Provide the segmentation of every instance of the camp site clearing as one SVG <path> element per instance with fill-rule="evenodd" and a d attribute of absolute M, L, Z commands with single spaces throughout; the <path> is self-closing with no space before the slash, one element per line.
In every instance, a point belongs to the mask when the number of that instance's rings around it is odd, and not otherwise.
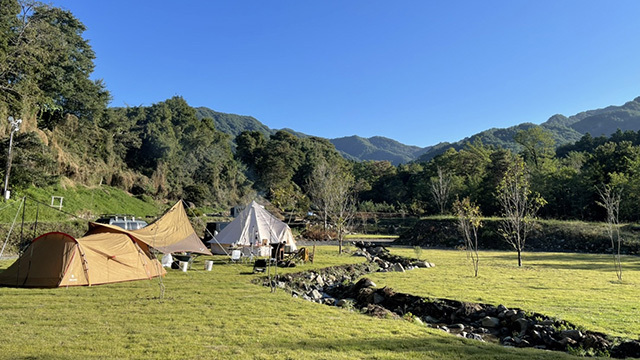
<path fill-rule="evenodd" d="M 49 289 L 0 288 L 0 326 L 3 336 L 0 346 L 0 358 L 85 359 L 89 358 L 242 359 L 346 359 L 363 358 L 406 359 L 410 358 L 433 359 L 547 359 L 574 358 L 569 354 L 531 349 L 518 349 L 461 338 L 410 321 L 372 318 L 347 309 L 325 306 L 295 298 L 281 289 L 272 294 L 269 288 L 253 284 L 252 280 L 264 274 L 252 274 L 252 264 L 230 264 L 225 256 L 200 256 L 189 271 L 168 270 L 165 277 L 97 286 L 67 287 Z M 613 269 L 608 269 L 606 255 L 533 253 L 523 269 L 515 268 L 513 254 L 505 252 L 482 252 L 480 278 L 474 278 L 464 252 L 427 250 L 422 255 L 437 266 L 400 273 L 373 273 L 371 277 L 380 286 L 397 286 L 400 291 L 514 306 L 561 317 L 589 329 L 636 339 L 640 332 L 636 297 L 640 279 L 640 263 L 634 258 L 625 258 L 625 283 L 616 285 Z M 365 261 L 362 257 L 338 256 L 336 247 L 318 246 L 315 263 L 277 271 L 294 272 Z M 204 271 L 205 259 L 215 259 L 212 272 Z M 412 249 L 393 251 L 411 257 Z M 0 268 L 7 268 L 13 260 L 2 260 Z M 453 277 L 460 280 L 451 287 Z M 582 278 L 590 281 L 565 281 Z"/>

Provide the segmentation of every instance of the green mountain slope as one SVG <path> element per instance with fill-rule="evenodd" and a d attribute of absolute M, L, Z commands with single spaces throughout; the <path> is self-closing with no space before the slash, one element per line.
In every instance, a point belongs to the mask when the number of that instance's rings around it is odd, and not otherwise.
<path fill-rule="evenodd" d="M 552 133 L 557 146 L 577 141 L 588 132 L 593 136 L 610 135 L 618 129 L 640 131 L 640 97 L 637 98 L 620 106 L 609 106 L 605 108 L 585 111 L 569 117 L 559 114 L 554 115 L 540 125 Z M 457 150 L 461 149 L 468 143 L 480 139 L 484 144 L 497 146 L 518 151 L 518 146 L 512 138 L 519 130 L 524 130 L 535 125 L 530 123 L 523 123 L 509 128 L 489 129 L 451 144 L 444 143 L 434 146 L 419 157 L 417 161 L 427 161 L 444 152 L 451 147 Z"/>
<path fill-rule="evenodd" d="M 356 161 L 371 160 L 387 160 L 395 164 L 405 163 L 415 159 L 429 148 L 422 148 L 415 146 L 408 146 L 392 139 L 378 136 L 366 139 L 356 136 L 339 138 L 330 140 L 336 148 L 345 158 Z M 214 120 L 216 130 L 229 134 L 234 138 L 243 131 L 259 131 L 266 137 L 275 134 L 276 130 L 268 127 L 253 117 L 218 112 L 205 107 L 197 107 L 196 114 L 199 119 L 210 118 Z M 303 138 L 308 137 L 309 135 L 287 128 L 282 129 L 298 137 Z"/>
<path fill-rule="evenodd" d="M 421 161 L 427 161 L 442 153 L 451 147 L 457 150 L 462 149 L 467 143 L 480 140 L 485 144 L 515 150 L 520 150 L 512 138 L 518 131 L 527 129 L 536 125 L 531 123 L 524 123 L 506 128 L 492 128 L 473 135 L 453 143 L 441 143 L 424 148 L 406 145 L 389 138 L 378 136 L 363 138 L 356 135 L 329 140 L 345 158 L 358 161 L 371 160 L 387 160 L 396 165 L 416 160 Z M 596 136 L 613 134 L 617 129 L 640 131 L 640 97 L 619 106 L 610 106 L 600 109 L 584 111 L 569 117 L 559 114 L 554 115 L 540 125 L 553 134 L 557 146 L 577 141 L 586 133 Z M 259 131 L 268 137 L 278 131 L 270 128 L 251 116 L 244 116 L 217 112 L 205 107 L 196 108 L 198 118 L 208 117 L 214 119 L 216 129 L 236 137 L 241 132 L 247 130 Z M 305 137 L 310 136 L 290 129 L 283 129 L 299 137 Z"/>
<path fill-rule="evenodd" d="M 243 131 L 258 131 L 267 137 L 270 135 L 275 133 L 275 131 L 271 129 L 253 117 L 240 115 L 217 112 L 205 107 L 196 107 L 196 115 L 199 119 L 206 118 L 212 118 L 214 121 L 216 130 L 229 134 L 234 138 Z"/>
<path fill-rule="evenodd" d="M 353 136 L 331 139 L 330 141 L 346 158 L 358 160 L 387 160 L 396 165 L 401 163 L 405 163 L 413 160 L 428 149 L 415 146 L 409 146 L 388 138 L 378 136 L 367 138 L 363 138 L 355 135 Z"/>
<path fill-rule="evenodd" d="M 594 136 L 609 135 L 613 133 L 618 129 L 624 131 L 629 130 L 636 131 L 640 130 L 640 96 L 632 101 L 628 102 L 622 106 L 618 107 L 612 106 L 602 110 L 604 111 L 595 112 L 583 117 L 578 121 L 572 124 L 571 128 L 583 134 L 588 133 Z"/>

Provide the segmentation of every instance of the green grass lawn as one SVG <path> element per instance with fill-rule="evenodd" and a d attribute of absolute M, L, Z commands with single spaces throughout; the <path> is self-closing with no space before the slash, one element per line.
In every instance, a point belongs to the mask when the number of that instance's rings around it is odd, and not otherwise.
<path fill-rule="evenodd" d="M 377 273 L 370 276 L 379 287 L 389 286 L 398 291 L 423 296 L 447 298 L 473 302 L 480 302 L 521 308 L 566 320 L 590 330 L 636 339 L 640 336 L 640 303 L 637 298 L 640 293 L 640 257 L 623 256 L 623 283 L 618 283 L 610 255 L 577 254 L 573 253 L 523 253 L 523 268 L 517 268 L 516 252 L 480 252 L 479 278 L 473 277 L 473 271 L 464 251 L 448 250 L 423 250 L 421 257 L 437 265 L 429 271 L 398 273 Z M 392 253 L 415 258 L 414 249 L 392 249 Z"/>
<path fill-rule="evenodd" d="M 434 359 L 567 359 L 572 357 L 562 353 L 510 348 L 460 338 L 404 320 L 376 319 L 343 309 L 321 305 L 293 298 L 282 290 L 270 294 L 269 288 L 255 285 L 250 282 L 260 275 L 251 274 L 251 264 L 228 264 L 218 256 L 212 272 L 203 271 L 205 256 L 194 262 L 194 268 L 186 273 L 171 269 L 162 282 L 165 288 L 164 299 L 159 299 L 161 280 L 141 281 L 90 287 L 78 287 L 51 289 L 22 289 L 0 288 L 0 358 L 46 359 L 137 358 L 182 359 Z M 580 323 L 592 329 L 614 329 L 609 323 L 617 320 L 626 329 L 620 333 L 637 334 L 638 324 L 631 319 L 631 293 L 637 293 L 638 275 L 628 264 L 625 270 L 626 284 L 611 283 L 616 276 L 607 269 L 607 257 L 566 254 L 527 254 L 524 269 L 515 269 L 512 265 L 515 261 L 510 253 L 483 253 L 479 279 L 471 278 L 463 252 L 424 251 L 422 256 L 437 264 L 435 268 L 400 273 L 371 275 L 379 286 L 388 285 L 402 291 L 424 295 L 517 305 L 526 309 L 557 311 L 568 320 L 571 314 L 577 319 L 578 308 L 605 313 L 607 317 L 593 318 L 597 327 L 586 321 Z M 362 257 L 336 256 L 336 247 L 317 247 L 316 262 L 295 268 L 279 269 L 279 273 L 300 271 L 362 261 Z M 593 291 L 615 290 L 607 307 L 601 308 L 590 299 Z M 572 294 L 560 295 L 564 291 L 575 294 L 570 306 L 563 302 Z M 526 290 L 515 290 L 504 284 L 517 284 Z M 412 257 L 413 249 L 397 250 Z M 0 261 L 0 268 L 6 268 L 11 261 Z M 616 307 L 625 311 L 612 311 Z"/>

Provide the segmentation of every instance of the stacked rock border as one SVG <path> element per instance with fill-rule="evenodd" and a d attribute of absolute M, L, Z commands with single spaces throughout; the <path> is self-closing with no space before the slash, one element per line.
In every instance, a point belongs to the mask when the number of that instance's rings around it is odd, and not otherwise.
<path fill-rule="evenodd" d="M 368 273 L 407 270 L 434 267 L 432 263 L 393 255 L 384 247 L 361 244 L 355 255 L 365 256 L 369 261 L 363 263 L 330 267 L 313 271 L 282 275 L 272 279 L 262 278 L 258 280 L 264 285 L 285 289 L 295 297 L 322 304 L 356 310 L 368 315 L 383 318 L 402 318 L 466 338 L 482 341 L 497 342 L 506 346 L 561 351 L 590 356 L 609 356 L 617 358 L 640 357 L 640 341 L 611 337 L 604 334 L 585 330 L 565 321 L 515 308 L 509 309 L 501 305 L 496 306 L 487 304 L 462 302 L 454 300 L 421 297 L 403 293 L 398 293 L 387 287 L 379 288 L 369 278 L 360 278 Z"/>

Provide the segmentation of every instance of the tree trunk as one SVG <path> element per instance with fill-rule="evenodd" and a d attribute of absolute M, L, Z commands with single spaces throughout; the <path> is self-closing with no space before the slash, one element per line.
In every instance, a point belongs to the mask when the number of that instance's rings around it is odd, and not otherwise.
<path fill-rule="evenodd" d="M 518 266 L 521 267 L 522 267 L 522 266 L 521 249 L 517 249 L 518 261 Z"/>

